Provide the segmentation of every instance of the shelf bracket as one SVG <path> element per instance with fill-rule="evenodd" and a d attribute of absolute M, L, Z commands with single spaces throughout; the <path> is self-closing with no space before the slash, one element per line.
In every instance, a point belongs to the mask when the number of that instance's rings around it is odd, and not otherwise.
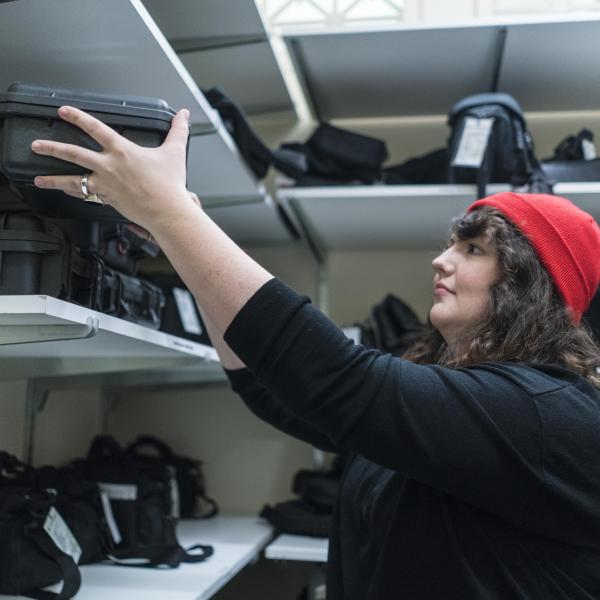
<path fill-rule="evenodd" d="M 0 329 L 0 345 L 21 344 L 43 342 L 85 339 L 93 337 L 98 333 L 99 324 L 98 320 L 88 316 L 86 324 L 25 325 L 3 325 Z"/>

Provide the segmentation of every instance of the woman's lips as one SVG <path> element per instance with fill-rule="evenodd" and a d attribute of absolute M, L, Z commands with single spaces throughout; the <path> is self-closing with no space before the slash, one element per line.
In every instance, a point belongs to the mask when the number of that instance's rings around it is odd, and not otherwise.
<path fill-rule="evenodd" d="M 451 290 L 444 285 L 439 283 L 435 285 L 434 289 L 434 293 L 437 295 L 444 295 L 455 294 Z"/>

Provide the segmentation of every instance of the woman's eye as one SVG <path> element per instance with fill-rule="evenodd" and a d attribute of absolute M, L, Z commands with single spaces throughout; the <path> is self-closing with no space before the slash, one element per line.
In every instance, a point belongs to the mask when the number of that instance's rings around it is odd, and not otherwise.
<path fill-rule="evenodd" d="M 477 246 L 473 244 L 468 244 L 468 253 L 471 254 L 479 254 L 481 253 L 481 249 Z"/>

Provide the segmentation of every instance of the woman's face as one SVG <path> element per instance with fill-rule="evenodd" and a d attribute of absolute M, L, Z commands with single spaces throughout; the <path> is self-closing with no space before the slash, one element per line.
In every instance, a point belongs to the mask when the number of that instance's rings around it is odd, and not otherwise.
<path fill-rule="evenodd" d="M 500 269 L 497 259 L 497 254 L 488 233 L 473 239 L 462 241 L 452 236 L 449 244 L 445 251 L 432 261 L 432 265 L 435 271 L 434 284 L 434 303 L 430 313 L 431 324 L 440 332 L 448 345 L 455 343 L 463 332 L 478 324 L 484 317 L 489 307 L 490 287 L 500 279 Z"/>

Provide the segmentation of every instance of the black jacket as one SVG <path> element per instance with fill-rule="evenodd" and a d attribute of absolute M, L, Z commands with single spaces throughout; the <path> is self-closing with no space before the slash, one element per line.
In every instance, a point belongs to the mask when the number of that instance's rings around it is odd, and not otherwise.
<path fill-rule="evenodd" d="M 358 600 L 579 599 L 600 599 L 600 401 L 598 392 L 579 376 L 558 366 L 489 363 L 462 369 L 418 365 L 352 344 L 336 326 L 276 278 L 263 286 L 239 312 L 225 334 L 226 341 L 250 369 L 229 372 L 233 386 L 255 413 L 278 428 L 326 450 L 343 449 L 352 456 L 344 476 L 330 544 L 327 591 L 329 600 Z"/>

